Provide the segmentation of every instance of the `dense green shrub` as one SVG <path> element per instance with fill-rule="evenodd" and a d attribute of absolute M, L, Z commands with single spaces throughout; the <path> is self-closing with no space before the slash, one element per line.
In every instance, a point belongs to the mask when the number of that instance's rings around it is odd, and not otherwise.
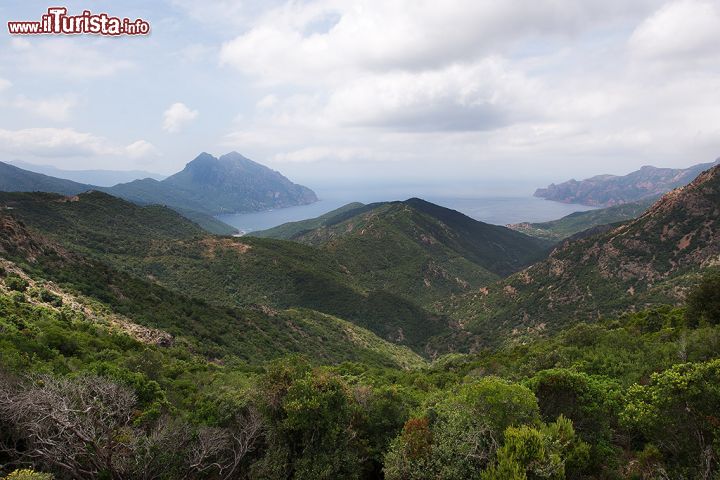
<path fill-rule="evenodd" d="M 720 323 L 720 272 L 714 271 L 706 275 L 699 286 L 690 293 L 687 300 L 687 306 L 686 317 L 689 324 L 693 326 L 703 325 L 715 325 Z"/>
<path fill-rule="evenodd" d="M 707 472 L 717 472 L 720 465 L 720 395 L 720 359 L 707 362 L 679 364 L 665 371 L 653 374 L 648 385 L 635 385 L 630 388 L 627 395 L 628 402 L 621 414 L 622 421 L 629 427 L 640 433 L 645 440 L 658 448 L 666 465 L 676 478 L 707 478 Z"/>
<path fill-rule="evenodd" d="M 570 470 L 578 470 L 583 468 L 588 456 L 589 446 L 583 442 L 577 439 L 571 421 L 561 416 L 554 423 L 537 427 L 525 425 L 517 427 L 509 427 L 505 433 L 505 441 L 503 445 L 498 451 L 495 463 L 485 472 L 480 476 L 484 480 L 524 480 L 529 478 L 561 480 L 569 477 Z"/>
<path fill-rule="evenodd" d="M 53 480 L 54 476 L 52 474 L 46 473 L 37 472 L 33 470 L 29 469 L 20 469 L 12 472 L 7 476 L 3 478 L 7 480 Z"/>
<path fill-rule="evenodd" d="M 27 290 L 29 284 L 26 280 L 15 274 L 11 274 L 5 277 L 5 284 L 8 289 L 19 292 L 23 292 Z"/>

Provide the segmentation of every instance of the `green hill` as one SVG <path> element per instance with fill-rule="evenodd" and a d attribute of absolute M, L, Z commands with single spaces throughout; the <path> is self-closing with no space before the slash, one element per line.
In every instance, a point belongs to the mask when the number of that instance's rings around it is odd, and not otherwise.
<path fill-rule="evenodd" d="M 363 284 L 395 293 L 434 309 L 434 304 L 451 294 L 472 291 L 497 279 L 518 270 L 543 256 L 549 243 L 535 239 L 503 227 L 482 223 L 455 211 L 416 198 L 401 202 L 379 203 L 343 209 L 303 223 L 282 225 L 268 232 L 287 237 L 297 242 L 315 246 L 332 256 Z M 304 227 L 318 224 L 321 226 L 309 230 Z"/>
<path fill-rule="evenodd" d="M 73 195 L 93 189 L 93 186 L 80 183 L 69 180 L 61 179 L 25 170 L 6 163 L 0 162 L 0 191 L 19 191 L 42 192 L 50 192 L 59 193 L 65 195 Z"/>
<path fill-rule="evenodd" d="M 154 206 L 141 207 L 98 191 L 69 198 L 50 194 L 0 193 L 0 204 L 11 208 L 13 213 L 29 226 L 69 249 L 103 262 L 142 278 L 146 278 L 186 295 L 205 299 L 216 304 L 232 306 L 266 305 L 280 309 L 300 307 L 312 309 L 348 320 L 372 331 L 383 338 L 404 344 L 424 352 L 431 337 L 448 332 L 450 320 L 426 310 L 413 301 L 389 291 L 365 284 L 331 254 L 317 248 L 293 242 L 247 237 L 237 238 L 207 236 L 194 224 L 168 208 Z"/>
<path fill-rule="evenodd" d="M 717 166 L 687 187 L 666 195 L 639 218 L 592 235 L 586 231 L 564 242 L 546 259 L 495 284 L 452 296 L 449 308 L 459 321 L 436 315 L 440 327 L 436 336 L 426 311 L 401 295 L 371 288 L 381 277 L 391 288 L 409 287 L 414 265 L 401 251 L 452 267 L 454 259 L 483 272 L 515 267 L 539 242 L 514 232 L 493 228 L 420 200 L 371 205 L 345 211 L 297 237 L 297 242 L 270 239 L 215 237 L 167 207 L 142 207 L 95 191 L 70 197 L 44 193 L 0 193 L 0 476 L 10 478 L 214 479 L 219 478 L 339 478 L 399 480 L 409 478 L 576 478 L 580 479 L 711 478 L 719 473 L 720 426 L 715 420 L 720 400 L 720 283 L 719 264 L 720 170 Z M 397 342 L 415 342 L 430 354 L 433 344 L 478 351 L 473 354 L 452 353 L 428 363 L 406 347 L 388 342 L 355 323 L 369 320 L 395 334 Z M 314 302 L 358 316 L 354 323 L 297 304 Z M 688 285 L 696 284 L 685 303 L 679 300 Z M 598 320 L 610 311 L 639 310 Z M 500 255 L 514 245 L 520 254 Z M 273 306 L 272 301 L 293 304 L 288 308 Z M 397 270 L 389 255 L 399 255 Z"/>
<path fill-rule="evenodd" d="M 55 193 L 70 196 L 84 192 L 108 190 L 104 188 L 49 176 L 33 172 L 0 162 L 0 192 L 40 192 Z M 237 233 L 237 229 L 226 224 L 207 214 L 198 211 L 180 208 L 174 209 L 194 222 L 207 232 L 219 235 L 231 235 Z M 158 183 L 152 179 L 138 180 L 142 184 L 148 184 L 152 187 L 153 182 Z M 162 205 L 164 202 L 155 202 Z"/>
<path fill-rule="evenodd" d="M 257 364 L 292 353 L 302 353 L 319 363 L 338 363 L 344 361 L 361 361 L 379 365 L 406 367 L 423 363 L 419 357 L 406 348 L 386 342 L 368 331 L 341 319 L 307 309 L 273 309 L 261 306 L 231 308 L 212 304 L 204 299 L 182 295 L 155 283 L 144 280 L 70 250 L 30 230 L 9 211 L 3 209 L 0 213 L 0 270 L 6 279 L 19 276 L 27 280 L 29 290 L 50 291 L 48 298 L 61 297 L 65 305 L 75 305 L 74 309 L 102 319 L 102 323 L 124 326 L 125 332 L 137 332 L 133 324 L 166 332 L 178 343 L 183 343 L 193 350 L 210 359 L 228 357 L 237 358 L 251 364 Z M 192 237 L 194 233 L 190 225 L 187 231 L 160 228 L 152 238 L 155 242 L 164 231 Z"/>
<path fill-rule="evenodd" d="M 546 222 L 532 223 L 521 223 L 508 225 L 508 227 L 528 235 L 552 241 L 560 241 L 591 228 L 631 220 L 638 217 L 658 199 L 654 197 L 635 202 L 628 203 L 606 208 L 572 213 L 560 219 Z"/>

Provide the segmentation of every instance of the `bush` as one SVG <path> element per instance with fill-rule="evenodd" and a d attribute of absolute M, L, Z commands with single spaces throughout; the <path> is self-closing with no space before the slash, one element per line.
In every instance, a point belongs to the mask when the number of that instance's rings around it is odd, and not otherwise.
<path fill-rule="evenodd" d="M 39 296 L 40 300 L 53 306 L 58 307 L 62 306 L 63 302 L 61 297 L 43 288 L 39 292 Z"/>
<path fill-rule="evenodd" d="M 5 279 L 5 284 L 8 289 L 19 292 L 23 292 L 27 290 L 29 283 L 25 280 L 19 276 L 15 274 L 9 274 Z"/>
<path fill-rule="evenodd" d="M 401 433 L 392 443 L 385 457 L 385 478 L 392 480 L 422 479 L 451 480 L 479 479 L 480 472 L 489 466 L 506 430 L 515 425 L 540 424 L 540 416 L 536 399 L 528 388 L 494 377 L 487 377 L 475 382 L 464 385 L 454 394 L 449 396 L 430 409 L 426 416 L 409 420 Z"/>
<path fill-rule="evenodd" d="M 625 408 L 621 415 L 622 421 L 649 443 L 656 445 L 660 452 L 660 456 L 676 475 L 672 478 L 701 478 L 704 470 L 720 473 L 720 421 L 717 416 L 720 406 L 720 359 L 707 362 L 679 364 L 651 376 L 649 384 L 630 387 Z"/>
<path fill-rule="evenodd" d="M 689 295 L 687 301 L 686 319 L 690 326 L 707 325 L 715 325 L 720 323 L 720 272 L 713 272 L 706 275 L 699 286 L 692 291 Z"/>
<path fill-rule="evenodd" d="M 53 480 L 54 476 L 52 474 L 46 473 L 37 472 L 33 470 L 29 469 L 19 469 L 21 470 L 16 470 L 9 474 L 4 480 Z"/>
<path fill-rule="evenodd" d="M 524 480 L 530 478 L 544 478 L 558 480 L 576 477 L 568 472 L 569 467 L 573 470 L 581 468 L 587 460 L 589 450 L 588 445 L 577 439 L 571 421 L 561 416 L 556 422 L 539 428 L 530 426 L 510 427 L 505 431 L 505 444 L 498 450 L 496 463 L 481 475 L 483 480 Z"/>

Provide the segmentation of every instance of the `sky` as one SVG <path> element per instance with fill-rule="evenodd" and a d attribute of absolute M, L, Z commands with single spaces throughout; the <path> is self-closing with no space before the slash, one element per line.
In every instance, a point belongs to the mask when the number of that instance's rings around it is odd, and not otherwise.
<path fill-rule="evenodd" d="M 88 10 L 120 17 L 143 18 L 151 24 L 151 35 L 134 37 L 62 36 L 12 36 L 6 30 L 6 21 L 37 20 L 54 2 L 4 0 L 0 5 L 3 33 L 0 37 L 0 160 L 16 160 L 68 169 L 144 170 L 171 175 L 202 151 L 218 155 L 235 150 L 300 182 L 433 182 L 446 185 L 517 180 L 538 184 L 605 173 L 624 174 L 645 165 L 681 167 L 714 160 L 720 153 L 720 0 L 429 0 L 242 0 L 70 1 L 64 4 L 72 15 Z"/>

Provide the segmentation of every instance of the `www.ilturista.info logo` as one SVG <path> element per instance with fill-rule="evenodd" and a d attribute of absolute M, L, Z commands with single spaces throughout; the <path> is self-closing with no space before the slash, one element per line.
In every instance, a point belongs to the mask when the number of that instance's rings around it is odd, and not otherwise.
<path fill-rule="evenodd" d="M 40 21 L 8 21 L 8 30 L 10 34 L 19 35 L 60 34 L 89 34 L 115 36 L 124 35 L 147 35 L 150 31 L 150 23 L 140 18 L 134 20 L 110 16 L 106 13 L 94 14 L 87 10 L 79 15 L 69 17 L 67 7 L 52 7 L 47 9 L 47 14 L 43 14 Z"/>

